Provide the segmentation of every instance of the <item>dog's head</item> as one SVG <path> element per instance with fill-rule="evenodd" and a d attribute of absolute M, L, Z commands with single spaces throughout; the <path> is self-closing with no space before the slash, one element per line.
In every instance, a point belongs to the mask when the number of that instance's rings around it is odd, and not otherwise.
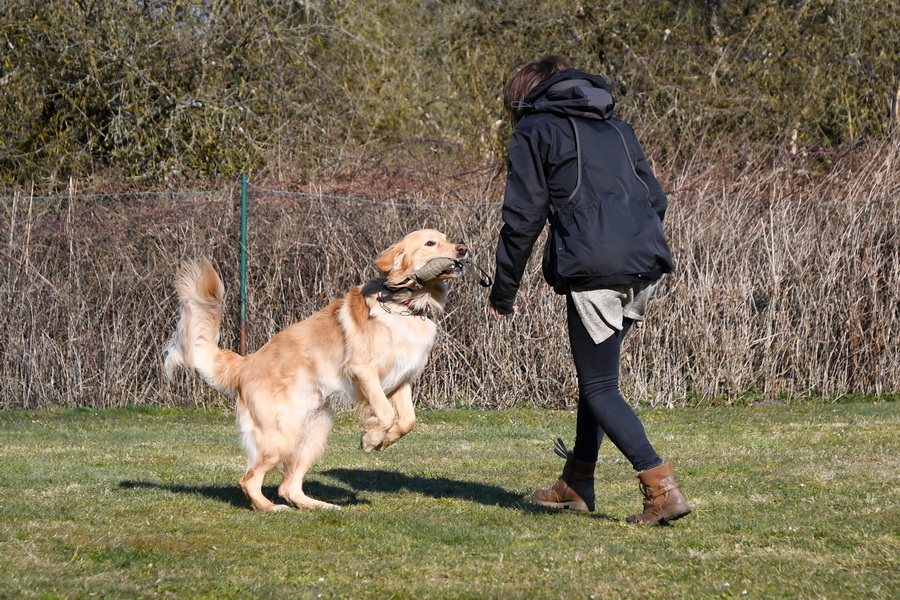
<path fill-rule="evenodd" d="M 375 260 L 375 264 L 384 274 L 386 279 L 390 284 L 401 285 L 405 282 L 417 281 L 417 274 L 427 273 L 424 285 L 445 280 L 459 276 L 462 270 L 457 261 L 468 255 L 468 248 L 465 244 L 449 242 L 444 234 L 436 230 L 429 229 L 412 232 L 381 253 Z M 432 268 L 435 264 L 447 267 L 436 270 Z M 439 259 L 448 259 L 443 262 Z"/>

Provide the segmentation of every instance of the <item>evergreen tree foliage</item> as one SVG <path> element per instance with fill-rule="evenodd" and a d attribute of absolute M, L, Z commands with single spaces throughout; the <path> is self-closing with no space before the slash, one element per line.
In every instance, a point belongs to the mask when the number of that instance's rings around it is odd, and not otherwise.
<path fill-rule="evenodd" d="M 622 115 L 636 123 L 657 155 L 686 160 L 701 146 L 762 154 L 789 148 L 832 147 L 890 133 L 897 127 L 900 90 L 900 15 L 895 0 L 848 2 L 840 0 L 655 0 L 650 2 L 541 0 L 60 0 L 6 0 L 0 36 L 0 181 L 10 183 L 63 181 L 72 176 L 106 176 L 157 181 L 228 176 L 247 170 L 295 173 L 329 164 L 335 157 L 380 151 L 389 143 L 426 143 L 472 162 L 500 158 L 509 132 L 498 98 L 504 81 L 515 64 L 545 54 L 564 55 L 580 68 L 605 75 L 616 93 Z"/>

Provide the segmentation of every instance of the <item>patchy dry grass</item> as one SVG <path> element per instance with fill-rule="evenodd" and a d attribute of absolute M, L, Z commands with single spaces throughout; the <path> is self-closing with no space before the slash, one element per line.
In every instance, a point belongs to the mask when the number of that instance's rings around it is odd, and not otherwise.
<path fill-rule="evenodd" d="M 244 463 L 230 415 L 215 411 L 137 410 L 63 410 L 0 412 L 0 597 L 78 597 L 525 598 L 533 596 L 703 598 L 891 598 L 900 594 L 897 482 L 900 403 L 683 409 L 642 413 L 657 450 L 672 461 L 695 509 L 691 516 L 663 529 L 627 526 L 622 519 L 640 506 L 638 491 L 627 462 L 610 446 L 603 447 L 598 470 L 598 515 L 544 513 L 526 504 L 532 489 L 553 481 L 561 465 L 549 450 L 553 436 L 574 431 L 572 413 L 531 410 L 422 412 L 417 430 L 384 453 L 368 457 L 357 450 L 357 431 L 348 414 L 340 417 L 328 452 L 309 476 L 308 493 L 344 506 L 341 512 L 253 513 L 235 484 Z M 267 492 L 274 495 L 278 477 L 267 480 Z"/>

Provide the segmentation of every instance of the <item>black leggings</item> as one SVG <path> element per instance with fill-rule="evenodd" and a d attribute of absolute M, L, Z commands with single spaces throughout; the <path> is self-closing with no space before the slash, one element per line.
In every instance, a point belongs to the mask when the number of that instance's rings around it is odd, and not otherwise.
<path fill-rule="evenodd" d="M 567 295 L 567 318 L 570 343 L 578 377 L 579 391 L 575 443 L 573 449 L 574 457 L 579 461 L 596 462 L 604 433 L 631 463 L 635 470 L 641 471 L 658 466 L 663 463 L 649 441 L 641 421 L 619 392 L 619 363 L 621 344 L 633 323 L 631 319 L 625 318 L 622 329 L 600 344 L 595 344 L 582 322 L 571 297 Z"/>

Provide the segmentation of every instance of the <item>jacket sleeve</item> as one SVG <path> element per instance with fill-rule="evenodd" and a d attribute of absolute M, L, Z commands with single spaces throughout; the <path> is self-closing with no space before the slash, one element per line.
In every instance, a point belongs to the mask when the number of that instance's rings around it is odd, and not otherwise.
<path fill-rule="evenodd" d="M 505 312 L 512 312 L 515 299 L 525 269 L 535 243 L 543 229 L 549 213 L 550 202 L 540 145 L 536 131 L 516 129 L 511 139 L 508 152 L 508 172 L 502 211 L 503 225 L 500 232 L 496 253 L 496 263 L 494 283 L 489 298 L 491 305 Z"/>
<path fill-rule="evenodd" d="M 635 171 L 638 176 L 647 186 L 650 193 L 650 202 L 653 209 L 659 217 L 660 221 L 663 222 L 668 206 L 668 200 L 662 186 L 656 177 L 646 157 L 638 139 L 632 129 L 632 146 L 636 161 L 635 166 Z"/>

